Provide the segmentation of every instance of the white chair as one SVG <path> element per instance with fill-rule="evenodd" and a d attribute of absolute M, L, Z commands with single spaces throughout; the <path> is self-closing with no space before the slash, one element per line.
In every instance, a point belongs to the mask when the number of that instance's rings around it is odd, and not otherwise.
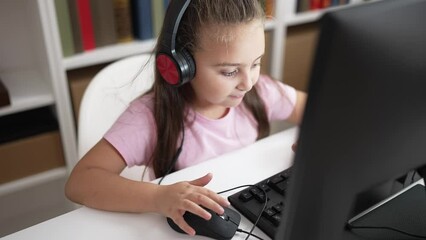
<path fill-rule="evenodd" d="M 144 93 L 151 87 L 154 79 L 154 66 L 149 54 L 143 54 L 122 59 L 110 64 L 100 71 L 92 80 L 85 91 L 82 99 L 79 112 L 78 129 L 78 156 L 80 158 L 98 142 L 132 100 Z M 143 167 L 125 168 L 121 175 L 128 178 L 136 180 L 141 180 Z"/>

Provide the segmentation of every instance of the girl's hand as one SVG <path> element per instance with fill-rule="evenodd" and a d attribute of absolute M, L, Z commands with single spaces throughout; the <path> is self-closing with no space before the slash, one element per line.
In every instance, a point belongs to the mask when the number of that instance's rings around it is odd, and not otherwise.
<path fill-rule="evenodd" d="M 297 142 L 295 142 L 291 147 L 293 152 L 296 152 L 297 148 Z"/>
<path fill-rule="evenodd" d="M 157 206 L 158 211 L 164 215 L 170 218 L 185 232 L 190 235 L 195 235 L 195 230 L 184 221 L 183 214 L 188 211 L 207 220 L 211 219 L 211 214 L 202 207 L 207 208 L 219 214 L 223 214 L 224 210 L 222 206 L 229 206 L 229 202 L 224 198 L 212 191 L 203 187 L 210 182 L 212 178 L 212 174 L 210 173 L 202 177 L 192 181 L 180 182 L 170 185 L 160 186 L 156 199 L 158 199 Z"/>

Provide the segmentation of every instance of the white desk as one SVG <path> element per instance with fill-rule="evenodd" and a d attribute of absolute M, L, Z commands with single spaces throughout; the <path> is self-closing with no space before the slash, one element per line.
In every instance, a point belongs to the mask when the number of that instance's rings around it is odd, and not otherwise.
<path fill-rule="evenodd" d="M 76 210 L 7 236 L 1 239 L 8 240 L 21 240 L 25 239 L 38 240 L 58 239 L 65 240 L 92 240 L 97 239 L 110 240 L 173 239 L 208 239 L 200 236 L 192 237 L 177 233 L 169 227 L 164 216 L 157 214 L 140 214 L 116 213 L 96 210 L 85 207 Z M 164 179 L 163 184 L 172 183 L 178 181 L 195 179 L 209 172 L 213 173 L 213 180 L 206 186 L 217 192 L 241 185 L 256 183 L 273 174 L 283 170 L 291 165 L 294 156 L 290 146 L 295 142 L 297 128 L 292 128 L 261 140 L 247 147 L 221 156 L 192 167 L 187 168 L 169 175 Z M 239 228 L 250 230 L 253 224 L 243 217 Z M 255 229 L 254 233 L 262 238 L 269 239 L 261 230 Z M 246 234 L 237 233 L 233 239 L 245 239 Z M 233 193 L 229 192 L 226 196 Z"/>

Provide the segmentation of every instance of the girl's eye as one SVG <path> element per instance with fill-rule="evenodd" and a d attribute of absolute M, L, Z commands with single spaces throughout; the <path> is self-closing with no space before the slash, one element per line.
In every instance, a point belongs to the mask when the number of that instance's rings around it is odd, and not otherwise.
<path fill-rule="evenodd" d="M 260 61 L 259 63 L 254 63 L 252 67 L 253 68 L 260 67 L 261 65 Z"/>
<path fill-rule="evenodd" d="M 235 76 L 238 72 L 238 70 L 233 70 L 235 71 L 229 72 L 223 71 L 222 74 L 223 75 L 226 77 L 231 77 Z"/>

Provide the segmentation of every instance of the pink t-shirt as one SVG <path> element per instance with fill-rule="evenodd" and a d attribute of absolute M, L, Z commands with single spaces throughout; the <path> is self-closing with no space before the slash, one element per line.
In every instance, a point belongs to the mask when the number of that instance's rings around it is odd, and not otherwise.
<path fill-rule="evenodd" d="M 183 147 L 176 164 L 176 169 L 182 169 L 210 159 L 217 156 L 243 147 L 255 142 L 257 137 L 257 123 L 243 104 L 241 104 L 236 107 L 230 109 L 226 116 L 220 119 L 209 119 L 198 113 L 190 110 L 189 117 L 195 121 L 189 127 L 185 128 L 185 134 Z M 104 137 L 108 142 L 112 144 L 121 155 L 129 167 L 136 165 L 145 165 L 153 152 L 156 142 L 156 127 L 153 115 L 153 96 L 149 94 L 134 100 L 126 110 L 113 125 Z M 292 112 L 294 108 L 296 100 L 296 90 L 293 88 L 280 82 L 273 80 L 267 76 L 262 75 L 256 85 L 258 92 L 265 104 L 268 117 L 270 121 L 279 120 L 285 120 Z M 153 171 L 150 171 L 150 179 L 155 178 Z"/>

